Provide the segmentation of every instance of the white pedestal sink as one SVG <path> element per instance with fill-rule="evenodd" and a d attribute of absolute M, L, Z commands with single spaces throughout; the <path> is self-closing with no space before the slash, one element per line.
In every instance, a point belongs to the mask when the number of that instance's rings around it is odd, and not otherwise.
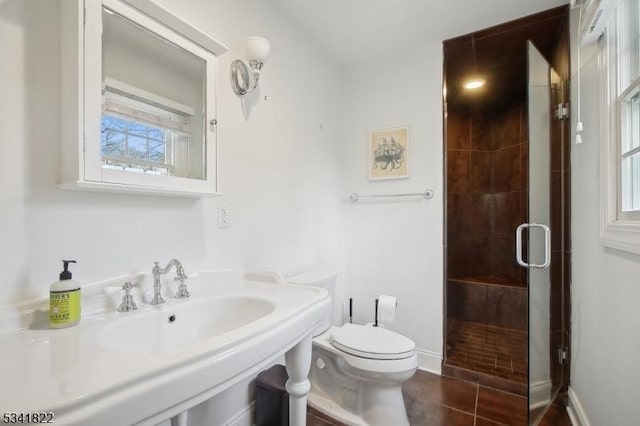
<path fill-rule="evenodd" d="M 50 330 L 40 321 L 45 317 L 46 299 L 0 308 L 0 320 L 5 320 L 0 328 L 0 345 L 3 349 L 3 361 L 0 365 L 0 400 L 5 411 L 30 412 L 52 412 L 56 424 L 105 426 L 131 424 L 154 425 L 204 401 L 259 372 L 284 354 L 290 379 L 286 385 L 290 398 L 290 421 L 292 425 L 304 425 L 306 417 L 306 395 L 310 387 L 308 378 L 311 356 L 311 332 L 322 320 L 329 309 L 330 301 L 326 291 L 310 287 L 289 285 L 271 273 L 242 274 L 238 271 L 202 272 L 188 283 L 192 296 L 185 300 L 173 299 L 170 293 L 175 285 L 168 276 L 164 284 L 166 303 L 159 306 L 138 303 L 140 310 L 124 313 L 115 312 L 116 299 L 103 295 L 103 287 L 121 285 L 125 279 L 112 280 L 83 288 L 83 318 L 78 326 L 60 330 Z M 142 291 L 150 287 L 151 279 L 147 273 L 135 277 Z"/>

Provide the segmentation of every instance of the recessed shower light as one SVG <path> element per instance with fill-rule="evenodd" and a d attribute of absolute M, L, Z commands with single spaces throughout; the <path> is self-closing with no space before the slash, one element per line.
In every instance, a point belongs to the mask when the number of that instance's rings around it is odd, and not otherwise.
<path fill-rule="evenodd" d="M 485 85 L 485 80 L 483 79 L 473 79 L 464 83 L 464 88 L 470 90 L 477 89 Z"/>

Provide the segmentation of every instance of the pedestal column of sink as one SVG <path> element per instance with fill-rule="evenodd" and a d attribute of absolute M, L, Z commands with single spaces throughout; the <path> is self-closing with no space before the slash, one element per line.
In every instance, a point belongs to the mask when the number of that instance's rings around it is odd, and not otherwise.
<path fill-rule="evenodd" d="M 307 394 L 310 389 L 310 382 L 308 379 L 310 368 L 312 353 L 312 341 L 310 333 L 285 354 L 286 368 L 289 378 L 286 383 L 286 389 L 289 394 L 289 418 L 290 426 L 302 426 L 306 425 Z"/>

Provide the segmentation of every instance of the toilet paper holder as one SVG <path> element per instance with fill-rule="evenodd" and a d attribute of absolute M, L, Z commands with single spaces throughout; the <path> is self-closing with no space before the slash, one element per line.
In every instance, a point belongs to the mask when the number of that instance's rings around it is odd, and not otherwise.
<path fill-rule="evenodd" d="M 378 321 L 379 313 L 379 298 L 375 298 L 375 306 L 374 323 L 372 324 L 375 328 L 379 326 L 379 319 Z M 349 298 L 349 323 L 353 323 L 353 298 Z M 397 301 L 396 303 L 396 308 L 397 306 Z"/>
<path fill-rule="evenodd" d="M 379 300 L 377 297 L 375 300 L 375 314 L 374 327 L 378 327 L 378 312 Z"/>
<path fill-rule="evenodd" d="M 387 322 L 393 322 L 394 316 L 395 311 L 398 306 L 398 302 L 395 297 L 381 295 L 376 298 L 375 317 L 373 325 L 375 327 L 381 326 L 378 321 L 378 317 L 380 316 L 380 298 L 384 298 L 386 300 L 381 304 L 383 305 L 382 309 L 384 313 L 383 318 L 384 321 L 385 317 Z M 389 313 L 390 308 L 393 312 Z"/>

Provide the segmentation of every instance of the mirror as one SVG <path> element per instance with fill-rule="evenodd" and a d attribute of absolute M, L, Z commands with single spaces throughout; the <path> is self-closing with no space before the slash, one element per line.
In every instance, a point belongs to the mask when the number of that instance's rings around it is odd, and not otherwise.
<path fill-rule="evenodd" d="M 63 177 L 61 188 L 174 195 L 197 197 L 216 194 L 216 101 L 215 84 L 217 56 L 226 51 L 225 47 L 150 0 L 104 0 L 96 2 L 69 0 L 61 4 L 61 43 L 62 89 L 67 95 L 62 101 Z"/>
<path fill-rule="evenodd" d="M 146 29 L 110 9 L 103 7 L 102 68 L 103 93 L 100 138 L 101 162 L 103 168 L 138 173 L 199 179 L 205 179 L 205 159 L 206 145 L 205 118 L 206 64 L 203 59 Z"/>

